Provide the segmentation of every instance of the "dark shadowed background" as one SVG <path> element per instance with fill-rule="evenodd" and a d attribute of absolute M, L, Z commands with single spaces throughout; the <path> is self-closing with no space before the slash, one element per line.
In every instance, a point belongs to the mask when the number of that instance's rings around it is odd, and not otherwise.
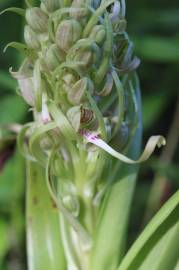
<path fill-rule="evenodd" d="M 144 143 L 150 135 L 163 134 L 167 139 L 167 146 L 161 150 L 157 150 L 150 160 L 141 166 L 138 182 L 134 198 L 130 222 L 129 235 L 129 246 L 146 223 L 160 207 L 179 187 L 179 150 L 178 146 L 179 130 L 179 4 L 178 0 L 139 0 L 131 1 L 127 0 L 127 8 L 128 30 L 130 36 L 134 43 L 134 50 L 141 60 L 141 64 L 138 71 L 140 77 L 143 103 L 143 111 Z M 23 37 L 23 26 L 24 22 L 22 17 L 10 13 L 0 16 L 0 123 L 1 127 L 0 132 L 0 270 L 26 270 L 25 241 L 25 231 L 24 227 L 25 221 L 24 213 L 25 207 L 25 178 L 24 161 L 16 150 L 15 141 L 15 137 L 5 132 L 4 125 L 15 122 L 24 123 L 31 119 L 31 114 L 23 100 L 19 97 L 16 83 L 9 75 L 8 70 L 11 65 L 15 71 L 21 60 L 19 54 L 13 49 L 8 49 L 4 55 L 2 50 L 8 42 L 15 41 L 21 41 Z M 12 6 L 24 7 L 24 0 L 0 0 L 0 10 Z"/>

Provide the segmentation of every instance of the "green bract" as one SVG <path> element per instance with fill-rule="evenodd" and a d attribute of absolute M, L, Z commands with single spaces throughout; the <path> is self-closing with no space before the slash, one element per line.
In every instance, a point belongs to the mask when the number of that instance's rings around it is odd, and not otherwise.
<path fill-rule="evenodd" d="M 118 197 L 114 198 L 111 194 L 118 196 L 113 185 L 116 175 L 121 173 L 122 185 L 117 185 L 116 190 L 127 191 L 126 179 L 122 171 L 132 171 L 130 166 L 121 168 L 121 163 L 116 159 L 130 164 L 143 162 L 150 156 L 156 146 L 165 144 L 164 138 L 160 136 L 151 137 L 141 157 L 137 157 L 140 149 L 141 135 L 141 117 L 140 96 L 137 78 L 135 71 L 140 61 L 133 53 L 132 44 L 126 32 L 125 7 L 125 1 L 109 0 L 94 1 L 90 0 L 42 0 L 39 7 L 28 7 L 25 13 L 26 25 L 24 31 L 25 44 L 12 43 L 8 45 L 16 48 L 24 52 L 26 57 L 18 72 L 10 72 L 18 81 L 21 95 L 32 108 L 35 121 L 22 128 L 18 138 L 18 144 L 24 156 L 33 164 L 32 161 L 41 165 L 49 192 L 60 214 L 61 235 L 67 268 L 63 266 L 58 270 L 104 270 L 104 261 L 108 270 L 116 270 L 119 260 L 114 256 L 109 259 L 105 254 L 106 250 L 100 243 L 108 229 L 109 222 L 106 218 L 113 207 L 112 200 L 117 205 Z M 117 253 L 123 245 L 123 237 L 115 239 L 115 228 L 120 232 L 122 227 L 118 226 L 120 218 L 114 209 L 114 222 L 110 236 L 111 250 Z M 136 168 L 135 172 L 131 173 L 131 186 L 128 193 L 131 199 L 135 180 Z M 120 226 L 125 226 L 127 220 L 130 200 L 126 201 L 125 216 Z M 29 262 L 30 270 L 41 270 L 37 264 L 33 268 Z M 13 9 L 14 11 L 23 14 L 22 10 Z M 131 154 L 131 158 L 125 157 L 126 153 Z M 30 252 L 32 247 L 28 247 Z"/>

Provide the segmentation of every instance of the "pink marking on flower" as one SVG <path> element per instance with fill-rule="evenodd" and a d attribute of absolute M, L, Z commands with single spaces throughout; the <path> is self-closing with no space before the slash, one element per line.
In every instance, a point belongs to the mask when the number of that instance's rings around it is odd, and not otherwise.
<path fill-rule="evenodd" d="M 51 119 L 48 109 L 46 102 L 46 98 L 43 94 L 42 99 L 42 107 L 41 118 L 43 123 L 46 124 L 51 121 Z"/>
<path fill-rule="evenodd" d="M 79 134 L 83 136 L 87 139 L 87 141 L 91 142 L 95 141 L 99 139 L 99 135 L 95 135 L 95 134 L 88 132 L 90 131 L 85 130 L 81 130 L 80 129 Z"/>

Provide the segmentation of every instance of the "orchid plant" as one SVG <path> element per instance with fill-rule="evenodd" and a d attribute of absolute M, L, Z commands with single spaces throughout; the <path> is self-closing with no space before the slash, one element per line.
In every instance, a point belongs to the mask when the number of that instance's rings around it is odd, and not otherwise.
<path fill-rule="evenodd" d="M 15 7 L 4 10 L 14 12 L 24 17 L 26 22 L 24 30 L 24 43 L 12 42 L 7 45 L 5 50 L 9 47 L 14 47 L 26 57 L 17 72 L 10 68 L 10 73 L 18 81 L 19 93 L 29 105 L 33 113 L 33 122 L 28 123 L 19 129 L 17 139 L 19 149 L 26 160 L 27 173 L 26 211 L 28 270 L 135 270 L 140 269 L 169 270 L 176 265 L 178 253 L 176 245 L 173 241 L 178 235 L 179 225 L 177 215 L 179 199 L 179 193 L 175 194 L 159 212 L 149 224 L 127 253 L 125 248 L 129 215 L 138 169 L 138 164 L 147 160 L 157 146 L 165 145 L 165 139 L 161 136 L 152 136 L 147 143 L 143 152 L 140 157 L 142 130 L 140 88 L 136 70 L 140 63 L 139 59 L 134 55 L 133 46 L 126 32 L 126 11 L 125 0 L 41 0 L 36 6 L 29 0 L 26 4 L 26 10 Z M 168 262 L 166 255 L 173 251 Z M 163 244 L 166 248 L 161 251 Z M 160 257 L 156 258 L 160 251 Z"/>

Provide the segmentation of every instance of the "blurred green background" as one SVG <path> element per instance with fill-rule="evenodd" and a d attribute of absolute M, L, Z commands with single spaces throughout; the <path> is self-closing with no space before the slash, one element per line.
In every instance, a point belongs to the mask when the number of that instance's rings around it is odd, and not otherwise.
<path fill-rule="evenodd" d="M 129 235 L 129 244 L 133 241 L 146 223 L 160 207 L 179 187 L 179 150 L 178 146 L 179 130 L 179 5 L 178 0 L 139 0 L 131 1 L 127 0 L 127 9 L 128 31 L 135 45 L 134 47 L 135 53 L 141 58 L 141 64 L 138 72 L 140 77 L 143 102 L 143 110 L 144 142 L 151 135 L 163 134 L 166 137 L 168 142 L 165 148 L 156 152 L 149 161 L 142 165 L 134 198 L 130 222 Z M 16 83 L 10 76 L 8 72 L 9 67 L 17 68 L 21 60 L 19 55 L 14 49 L 8 49 L 4 55 L 2 50 L 8 42 L 22 40 L 23 36 L 23 26 L 24 22 L 22 17 L 9 13 L 0 16 L 0 34 L 1 38 L 0 47 L 0 124 L 2 128 L 0 130 L 0 270 L 26 270 L 24 215 L 25 207 L 25 178 L 24 161 L 16 150 L 15 142 L 15 138 L 11 135 L 4 133 L 4 125 L 15 122 L 24 123 L 30 120 L 31 114 L 22 99 L 18 96 Z M 12 6 L 24 7 L 24 0 L 0 0 L 0 10 Z"/>

